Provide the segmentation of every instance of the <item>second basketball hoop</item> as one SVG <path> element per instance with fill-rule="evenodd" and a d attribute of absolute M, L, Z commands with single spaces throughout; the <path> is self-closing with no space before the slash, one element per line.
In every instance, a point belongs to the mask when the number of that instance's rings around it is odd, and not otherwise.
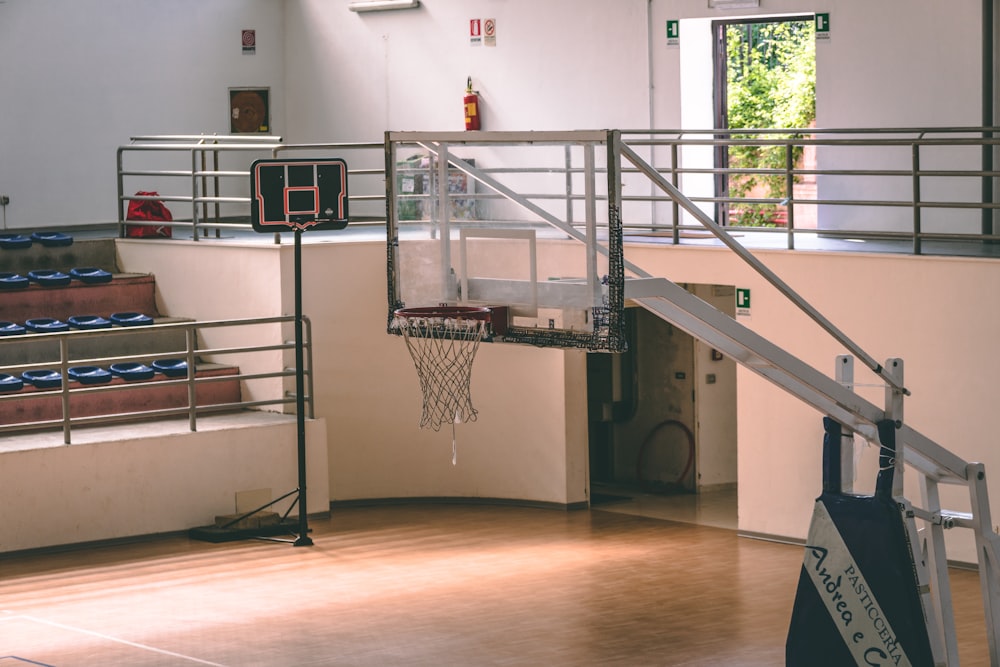
<path fill-rule="evenodd" d="M 472 403 L 470 390 L 472 365 L 480 342 L 488 335 L 491 310 L 484 307 L 434 306 L 436 307 L 404 308 L 395 311 L 389 330 L 403 336 L 417 371 L 423 400 L 420 428 L 431 428 L 436 431 L 445 423 L 455 424 L 476 421 L 477 412 Z M 455 463 L 455 450 L 453 437 L 453 463 Z"/>

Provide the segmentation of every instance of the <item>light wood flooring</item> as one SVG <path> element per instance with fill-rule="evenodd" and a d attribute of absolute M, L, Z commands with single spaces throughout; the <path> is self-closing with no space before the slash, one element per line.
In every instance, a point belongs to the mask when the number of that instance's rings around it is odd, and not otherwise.
<path fill-rule="evenodd" d="M 212 545 L 173 536 L 129 545 L 0 558 L 0 667 L 101 665 L 152 666 L 468 665 L 773 667 L 783 664 L 783 647 L 802 554 L 801 548 L 738 537 L 732 530 L 595 509 L 569 512 L 506 506 L 411 504 L 336 509 L 329 519 L 312 520 L 314 547 L 299 547 L 255 540 Z M 952 575 L 963 665 L 988 665 L 976 573 L 956 571 Z"/>

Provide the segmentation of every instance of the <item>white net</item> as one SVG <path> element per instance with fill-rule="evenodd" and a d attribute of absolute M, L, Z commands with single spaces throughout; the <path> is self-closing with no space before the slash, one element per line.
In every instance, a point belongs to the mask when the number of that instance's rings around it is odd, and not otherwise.
<path fill-rule="evenodd" d="M 423 400 L 420 428 L 431 428 L 436 431 L 444 424 L 466 423 L 476 420 L 477 412 L 472 403 L 470 392 L 472 364 L 480 342 L 486 334 L 488 309 L 458 307 L 449 309 L 403 309 L 395 313 L 393 327 L 402 334 L 415 365 L 419 379 Z"/>

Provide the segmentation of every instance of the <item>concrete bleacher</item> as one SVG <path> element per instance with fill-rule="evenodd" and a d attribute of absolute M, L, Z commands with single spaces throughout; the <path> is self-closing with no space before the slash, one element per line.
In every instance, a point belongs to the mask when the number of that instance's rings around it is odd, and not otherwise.
<path fill-rule="evenodd" d="M 26 273 L 40 268 L 61 270 L 95 266 L 114 273 L 110 283 L 43 288 L 33 284 L 24 290 L 0 291 L 0 320 L 10 321 L 39 316 L 99 315 L 106 318 L 110 312 L 148 312 L 154 325 L 0 337 L 0 373 L 19 373 L 39 363 L 58 370 L 59 339 L 68 341 L 70 367 L 81 358 L 103 368 L 108 358 L 151 359 L 180 358 L 186 348 L 185 331 L 194 326 L 198 336 L 195 351 L 197 420 L 192 419 L 187 407 L 188 378 L 166 378 L 158 372 L 153 380 L 86 386 L 73 382 L 43 392 L 27 386 L 16 393 L 0 394 L 0 542 L 0 554 L 64 548 L 187 531 L 239 510 L 243 496 L 259 497 L 264 489 L 278 497 L 297 487 L 298 418 L 272 400 L 286 400 L 282 378 L 259 377 L 269 372 L 284 372 L 283 359 L 274 353 L 226 354 L 218 350 L 246 346 L 252 348 L 273 336 L 284 342 L 279 324 L 251 325 L 243 329 L 200 328 L 206 312 L 191 320 L 179 305 L 175 312 L 156 306 L 161 297 L 155 270 L 166 271 L 169 291 L 170 267 L 182 274 L 190 270 L 190 254 L 184 242 L 119 240 L 111 233 L 96 241 L 76 237 L 71 247 L 0 250 L 0 272 Z M 309 495 L 307 505 L 311 514 L 330 511 L 326 421 L 317 417 L 306 421 Z M 151 249 L 170 256 L 167 269 L 155 262 L 131 261 L 130 272 L 120 271 L 122 247 Z M 72 421 L 69 435 L 60 427 L 63 397 L 68 394 Z M 285 498 L 276 510 L 287 511 L 295 498 Z M 210 376 L 221 373 L 233 375 L 222 379 Z M 26 303 L 18 313 L 15 303 Z"/>

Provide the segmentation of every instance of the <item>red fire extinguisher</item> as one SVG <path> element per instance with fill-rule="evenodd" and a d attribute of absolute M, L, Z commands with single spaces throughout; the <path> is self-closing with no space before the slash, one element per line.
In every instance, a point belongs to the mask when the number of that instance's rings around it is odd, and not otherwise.
<path fill-rule="evenodd" d="M 466 92 L 464 99 L 465 119 L 465 130 L 480 130 L 481 126 L 478 93 L 472 89 L 471 75 L 468 78 Z"/>

